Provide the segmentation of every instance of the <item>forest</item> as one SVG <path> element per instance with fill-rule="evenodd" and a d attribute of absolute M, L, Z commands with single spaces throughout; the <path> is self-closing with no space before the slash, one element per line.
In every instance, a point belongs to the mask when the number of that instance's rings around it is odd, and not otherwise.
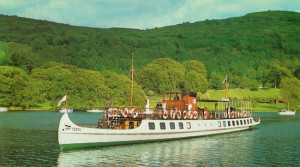
<path fill-rule="evenodd" d="M 192 23 L 184 23 L 172 26 L 143 30 L 119 28 L 111 28 L 107 29 L 99 28 L 79 27 L 40 20 L 36 20 L 12 16 L 0 15 L 0 75 L 1 79 L 0 88 L 0 106 L 20 106 L 24 108 L 29 108 L 41 104 L 53 107 L 66 92 L 71 96 L 70 103 L 76 108 L 98 107 L 103 106 L 107 98 L 111 98 L 117 105 L 129 106 L 131 53 L 135 53 L 135 73 L 138 79 L 135 83 L 136 105 L 142 106 L 146 96 L 167 91 L 191 91 L 203 94 L 209 89 L 224 89 L 223 78 L 228 74 L 230 88 L 245 88 L 255 91 L 260 87 L 265 89 L 273 87 L 279 88 L 287 85 L 291 82 L 298 84 L 300 77 L 300 14 L 296 12 L 278 11 L 268 11 L 264 12 L 251 13 L 244 16 L 219 20 L 208 20 Z M 296 101 L 293 106 L 297 106 Z"/>

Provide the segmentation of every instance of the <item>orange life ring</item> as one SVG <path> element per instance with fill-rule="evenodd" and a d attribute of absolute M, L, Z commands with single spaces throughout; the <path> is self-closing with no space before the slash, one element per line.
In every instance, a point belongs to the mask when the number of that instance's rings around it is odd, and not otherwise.
<path fill-rule="evenodd" d="M 171 119 L 175 119 L 176 117 L 176 112 L 173 110 L 171 110 L 170 115 Z"/>
<path fill-rule="evenodd" d="M 181 119 L 181 117 L 182 115 L 180 110 L 179 109 L 176 113 L 177 117 L 177 119 Z"/>
<path fill-rule="evenodd" d="M 247 117 L 248 117 L 247 111 L 243 111 L 242 113 L 242 117 L 246 118 Z"/>
<path fill-rule="evenodd" d="M 230 118 L 235 118 L 235 112 L 233 112 L 230 114 Z"/>
<path fill-rule="evenodd" d="M 185 110 L 183 113 L 183 118 L 186 119 L 187 117 L 187 112 Z"/>
<path fill-rule="evenodd" d="M 199 115 L 197 111 L 194 111 L 193 116 L 194 114 L 194 119 L 197 119 Z"/>
<path fill-rule="evenodd" d="M 109 117 L 114 116 L 118 114 L 118 109 L 116 108 L 109 108 L 108 111 L 108 115 Z"/>
<path fill-rule="evenodd" d="M 224 112 L 224 118 L 227 118 L 227 112 Z"/>
<path fill-rule="evenodd" d="M 136 108 L 133 108 L 130 112 L 130 114 L 132 118 L 136 118 L 138 116 L 139 112 Z"/>
<path fill-rule="evenodd" d="M 124 118 L 128 117 L 129 113 L 129 112 L 128 108 L 123 108 L 121 111 L 123 117 L 126 117 Z"/>
<path fill-rule="evenodd" d="M 208 111 L 204 111 L 204 117 L 202 118 L 207 119 L 210 115 L 210 113 Z"/>
<path fill-rule="evenodd" d="M 169 114 L 167 110 L 164 110 L 163 113 L 163 118 L 166 119 L 169 117 Z"/>
<path fill-rule="evenodd" d="M 189 111 L 188 114 L 189 119 L 193 119 L 194 115 L 192 111 Z"/>

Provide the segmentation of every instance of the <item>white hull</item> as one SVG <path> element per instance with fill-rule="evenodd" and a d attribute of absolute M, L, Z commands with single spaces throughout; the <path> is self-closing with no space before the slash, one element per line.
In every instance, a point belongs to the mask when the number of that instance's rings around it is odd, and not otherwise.
<path fill-rule="evenodd" d="M 87 110 L 87 112 L 94 113 L 105 113 L 107 111 L 103 110 L 93 109 L 91 110 Z"/>
<path fill-rule="evenodd" d="M 277 114 L 282 115 L 295 115 L 295 112 L 293 111 L 289 111 L 287 112 L 280 112 Z"/>
<path fill-rule="evenodd" d="M 77 145 L 74 147 L 79 147 L 111 145 L 134 143 L 138 143 L 156 141 L 177 139 L 194 137 L 203 136 L 226 133 L 244 130 L 249 129 L 253 126 L 258 125 L 261 121 L 255 122 L 252 117 L 248 118 L 228 119 L 202 120 L 143 120 L 140 126 L 134 129 L 124 130 L 109 129 L 89 128 L 81 127 L 74 124 L 69 118 L 67 114 L 64 114 L 61 119 L 58 131 L 58 139 L 59 143 L 62 147 L 66 147 L 73 145 Z M 155 123 L 155 130 L 149 130 L 149 123 Z M 162 130 L 160 128 L 160 123 L 164 121 L 166 129 Z M 171 121 L 175 123 L 175 129 L 171 129 L 170 125 Z M 183 129 L 179 129 L 179 122 L 183 122 Z M 232 125 L 233 120 L 235 122 L 235 126 Z M 230 122 L 231 126 L 228 126 L 228 122 Z M 240 123 L 237 126 L 237 120 Z M 244 123 L 241 126 L 241 120 Z M 188 124 L 190 124 L 190 129 L 188 128 Z M 245 119 L 246 125 L 244 122 Z"/>
<path fill-rule="evenodd" d="M 7 112 L 8 110 L 9 109 L 0 107 L 0 112 Z"/>

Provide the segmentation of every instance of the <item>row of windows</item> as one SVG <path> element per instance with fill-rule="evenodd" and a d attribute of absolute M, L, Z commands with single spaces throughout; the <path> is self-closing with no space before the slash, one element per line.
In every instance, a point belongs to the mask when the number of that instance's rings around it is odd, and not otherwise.
<path fill-rule="evenodd" d="M 149 130 L 155 130 L 155 126 L 154 122 L 150 122 L 148 123 L 149 127 Z M 166 125 L 165 122 L 160 122 L 160 128 L 161 130 L 165 130 L 166 129 Z M 176 127 L 174 122 L 170 122 L 170 129 L 175 129 Z M 178 122 L 178 125 L 179 129 L 184 129 L 183 124 L 183 122 Z M 191 125 L 190 122 L 186 122 L 186 125 L 187 129 L 191 129 Z"/>
<path fill-rule="evenodd" d="M 245 120 L 246 119 L 242 120 L 238 121 L 240 120 L 233 121 L 235 120 L 231 121 L 227 121 L 227 125 L 230 126 L 232 125 L 233 126 L 237 125 L 236 126 L 242 125 L 245 124 L 243 125 L 252 124 L 252 120 L 251 118 L 249 122 L 249 119 Z M 223 121 L 223 127 L 226 127 L 226 121 Z M 219 120 L 219 127 L 221 127 L 221 123 Z"/>
<path fill-rule="evenodd" d="M 248 120 L 250 119 L 245 119 L 243 120 L 239 120 L 227 121 L 223 121 L 223 126 L 224 127 L 229 126 L 227 127 L 232 126 L 236 126 L 243 125 L 252 124 L 252 119 Z M 150 130 L 155 130 L 155 124 L 154 122 L 150 122 L 148 123 L 149 129 Z M 165 130 L 166 129 L 166 125 L 165 122 L 160 122 L 160 128 L 161 130 Z M 170 125 L 170 129 L 175 129 L 176 127 L 175 123 L 174 122 L 170 122 L 169 127 Z M 179 129 L 184 129 L 183 122 L 178 122 L 178 125 Z M 191 129 L 191 124 L 190 122 L 186 122 L 186 127 L 187 129 Z M 218 121 L 219 128 L 220 127 L 222 126 L 221 124 L 221 121 Z M 197 125 L 200 127 L 200 124 Z M 206 122 L 205 125 L 206 127 Z M 212 127 L 212 122 L 211 125 Z"/>

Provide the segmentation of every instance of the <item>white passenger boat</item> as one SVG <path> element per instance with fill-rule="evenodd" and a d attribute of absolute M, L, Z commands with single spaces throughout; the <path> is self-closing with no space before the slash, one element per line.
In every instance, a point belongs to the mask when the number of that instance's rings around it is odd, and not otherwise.
<path fill-rule="evenodd" d="M 87 112 L 92 113 L 105 113 L 107 111 L 103 110 L 95 109 L 90 109 L 92 110 L 87 110 Z"/>
<path fill-rule="evenodd" d="M 0 112 L 7 112 L 8 110 L 9 109 L 0 107 Z"/>
<path fill-rule="evenodd" d="M 285 109 L 281 109 L 278 113 L 280 115 L 295 115 L 295 111 L 293 111 Z"/>
<path fill-rule="evenodd" d="M 161 108 L 158 104 L 158 108 L 152 111 L 150 115 L 146 110 L 140 111 L 135 108 L 130 109 L 126 108 L 110 108 L 102 119 L 92 127 L 88 127 L 92 125 L 77 125 L 72 122 L 67 114 L 63 115 L 60 122 L 58 132 L 58 141 L 62 148 L 84 147 L 103 146 L 123 144 L 139 143 L 168 140 L 203 136 L 246 130 L 260 123 L 260 119 L 256 119 L 251 116 L 251 111 L 244 108 L 237 108 L 231 107 L 232 102 L 227 102 L 212 100 L 197 100 L 195 96 L 189 92 L 166 92 L 167 97 L 171 97 L 173 95 L 179 95 L 181 97 L 175 100 L 168 99 L 164 99 Z M 197 101 L 200 103 L 213 102 L 214 106 L 225 109 L 223 111 L 216 108 L 209 110 L 206 106 L 201 109 L 196 106 Z"/>
<path fill-rule="evenodd" d="M 179 139 L 203 136 L 226 133 L 250 129 L 254 126 L 260 124 L 260 119 L 253 118 L 250 108 L 250 102 L 230 102 L 229 99 L 215 100 L 201 100 L 196 98 L 196 93 L 188 92 L 164 92 L 162 102 L 158 103 L 155 109 L 149 109 L 150 104 L 148 99 L 145 109 L 137 109 L 132 106 L 133 74 L 132 68 L 131 91 L 131 98 L 130 107 L 124 108 L 113 107 L 108 109 L 103 117 L 99 120 L 97 124 L 76 124 L 71 121 L 67 113 L 63 115 L 60 121 L 58 132 L 58 142 L 62 148 L 90 147 L 97 146 L 104 146 L 124 144 L 140 143 Z M 133 58 L 132 60 L 132 66 L 133 68 Z M 200 105 L 198 108 L 198 102 Z"/>

